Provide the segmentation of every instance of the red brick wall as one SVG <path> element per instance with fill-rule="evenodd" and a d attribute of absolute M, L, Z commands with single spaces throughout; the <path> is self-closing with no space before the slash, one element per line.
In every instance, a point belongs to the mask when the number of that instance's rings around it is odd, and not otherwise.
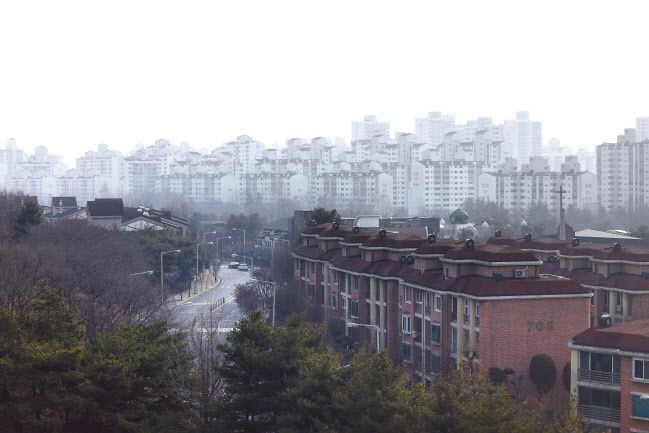
<path fill-rule="evenodd" d="M 544 353 L 552 357 L 557 367 L 557 382 L 554 386 L 558 396 L 565 401 L 568 395 L 562 384 L 562 373 L 565 363 L 570 360 L 569 340 L 576 335 L 589 327 L 589 298 L 568 298 L 490 301 L 481 301 L 480 306 L 480 368 L 486 371 L 489 367 L 510 368 L 514 369 L 517 376 L 521 374 L 526 377 L 523 383 L 522 394 L 524 398 L 532 397 L 536 393 L 534 385 L 528 376 L 529 364 L 532 357 L 537 354 Z M 548 321 L 551 321 L 552 330 L 548 330 Z"/>
<path fill-rule="evenodd" d="M 649 430 L 649 421 L 645 421 L 637 419 L 631 419 L 632 411 L 632 400 L 631 391 L 645 394 L 649 394 L 649 383 L 639 382 L 633 382 L 632 357 L 624 356 L 621 360 L 621 408 L 620 412 L 621 432 L 629 432 L 631 428 L 643 431 Z"/>

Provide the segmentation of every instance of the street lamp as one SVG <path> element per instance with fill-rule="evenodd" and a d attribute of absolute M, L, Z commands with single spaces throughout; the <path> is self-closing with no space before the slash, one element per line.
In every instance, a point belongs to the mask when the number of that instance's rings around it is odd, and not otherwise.
<path fill-rule="evenodd" d="M 217 251 L 217 260 L 219 257 L 219 252 L 220 252 L 219 248 L 219 244 L 218 242 L 223 239 L 231 239 L 231 236 L 227 236 L 225 237 L 221 237 L 216 239 Z"/>
<path fill-rule="evenodd" d="M 153 274 L 153 270 L 148 270 L 150 271 L 139 272 L 130 274 L 130 276 L 141 275 L 146 274 L 150 275 Z"/>
<path fill-rule="evenodd" d="M 275 307 L 276 287 L 276 283 L 274 282 L 269 281 L 265 281 L 253 279 L 253 281 L 257 281 L 257 283 L 261 283 L 268 284 L 272 285 L 273 289 L 273 311 L 272 322 L 272 326 L 274 329 L 275 321 Z"/>
<path fill-rule="evenodd" d="M 180 248 L 175 250 L 165 251 L 160 253 L 161 279 L 161 295 L 162 303 L 164 303 L 164 281 L 163 262 L 163 258 L 164 254 L 173 253 L 177 253 L 181 252 Z"/>
<path fill-rule="evenodd" d="M 210 234 L 215 234 L 219 232 L 215 231 L 212 231 L 210 232 L 206 232 L 202 234 L 202 240 L 204 244 L 205 242 L 205 235 Z M 200 241 L 200 236 L 199 239 Z"/>
<path fill-rule="evenodd" d="M 377 337 L 377 343 L 376 341 L 377 347 L 377 354 L 380 350 L 380 330 L 379 326 L 375 325 L 367 324 L 361 324 L 350 322 L 348 322 L 347 325 L 349 327 L 365 327 L 372 328 L 376 329 Z"/>
<path fill-rule="evenodd" d="M 196 269 L 195 290 L 195 294 L 197 293 L 196 291 L 198 283 L 199 263 L 199 246 L 202 245 L 212 245 L 213 243 L 214 242 L 209 242 L 201 244 L 200 245 L 197 241 L 196 248 Z M 201 280 L 201 292 L 202 290 L 202 278 Z"/>
<path fill-rule="evenodd" d="M 245 229 L 233 228 L 233 230 L 243 231 L 243 240 L 244 248 L 243 246 L 244 254 L 246 253 L 246 233 Z"/>

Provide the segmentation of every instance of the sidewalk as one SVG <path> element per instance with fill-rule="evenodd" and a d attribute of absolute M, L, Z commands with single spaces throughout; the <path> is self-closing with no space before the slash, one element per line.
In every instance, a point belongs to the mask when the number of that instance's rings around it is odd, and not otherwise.
<path fill-rule="evenodd" d="M 175 307 L 181 305 L 198 297 L 218 287 L 222 284 L 222 278 L 218 275 L 216 279 L 210 278 L 204 284 L 208 287 L 200 291 L 200 282 L 197 290 L 196 288 L 196 294 L 193 286 L 190 294 L 188 297 L 188 291 L 183 292 L 182 295 L 179 292 L 169 297 L 167 302 L 171 307 Z"/>

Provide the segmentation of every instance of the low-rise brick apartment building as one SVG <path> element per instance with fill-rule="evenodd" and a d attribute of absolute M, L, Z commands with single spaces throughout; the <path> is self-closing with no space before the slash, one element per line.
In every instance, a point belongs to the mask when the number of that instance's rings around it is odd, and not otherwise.
<path fill-rule="evenodd" d="M 649 319 L 644 319 L 602 327 L 594 327 L 576 335 L 570 343 L 571 353 L 571 389 L 577 394 L 580 413 L 590 424 L 617 432 L 630 433 L 649 432 Z"/>
<path fill-rule="evenodd" d="M 494 237 L 488 240 L 488 244 L 514 247 L 534 254 L 536 258 L 543 261 L 539 272 L 551 276 L 572 279 L 591 291 L 594 295 L 591 299 L 590 325 L 595 326 L 602 314 L 609 314 L 613 322 L 629 321 L 649 318 L 649 248 L 621 245 L 617 243 L 602 243 L 580 242 L 578 238 L 568 242 L 550 238 L 541 238 L 528 236 L 506 235 Z"/>
<path fill-rule="evenodd" d="M 355 337 L 359 328 L 349 327 L 348 323 L 376 325 L 380 329 L 379 344 L 396 363 L 405 362 L 412 379 L 429 382 L 435 374 L 456 368 L 458 361 L 473 362 L 482 370 L 492 367 L 513 368 L 517 374 L 527 375 L 530 359 L 539 352 L 551 355 L 559 370 L 570 360 L 570 351 L 567 346 L 569 339 L 589 327 L 591 292 L 572 279 L 542 276 L 543 261 L 530 252 L 504 245 L 482 244 L 447 239 L 423 238 L 391 233 L 379 228 L 357 228 L 334 224 L 323 224 L 308 228 L 302 235 L 302 244 L 294 249 L 295 274 L 305 293 L 309 317 L 325 321 L 331 326 L 338 324 Z M 534 385 L 528 380 L 523 381 L 522 396 L 531 396 Z M 376 344 L 374 331 L 362 334 Z"/>

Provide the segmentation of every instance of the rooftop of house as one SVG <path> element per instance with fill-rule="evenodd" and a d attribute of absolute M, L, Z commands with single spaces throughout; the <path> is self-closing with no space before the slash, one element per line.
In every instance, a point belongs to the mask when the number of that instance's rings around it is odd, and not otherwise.
<path fill-rule="evenodd" d="M 591 328 L 573 337 L 572 342 L 573 345 L 597 347 L 622 350 L 627 351 L 649 353 L 649 319 L 639 320 L 614 324 L 610 327 L 596 328 Z"/>
<path fill-rule="evenodd" d="M 498 245 L 505 245 L 525 250 L 530 249 L 544 251 L 550 251 L 548 252 L 559 250 L 563 247 L 569 245 L 569 242 L 554 238 L 549 238 L 521 235 L 509 234 L 507 235 L 496 236 L 489 238 L 486 242 L 487 244 Z"/>
<path fill-rule="evenodd" d="M 76 197 L 52 197 L 51 202 L 51 206 L 54 207 L 68 207 L 66 208 L 73 207 L 77 208 L 77 202 Z"/>
<path fill-rule="evenodd" d="M 87 201 L 87 212 L 92 217 L 122 217 L 124 209 L 123 200 L 120 198 L 103 198 L 101 199 L 96 199 L 93 201 Z"/>

